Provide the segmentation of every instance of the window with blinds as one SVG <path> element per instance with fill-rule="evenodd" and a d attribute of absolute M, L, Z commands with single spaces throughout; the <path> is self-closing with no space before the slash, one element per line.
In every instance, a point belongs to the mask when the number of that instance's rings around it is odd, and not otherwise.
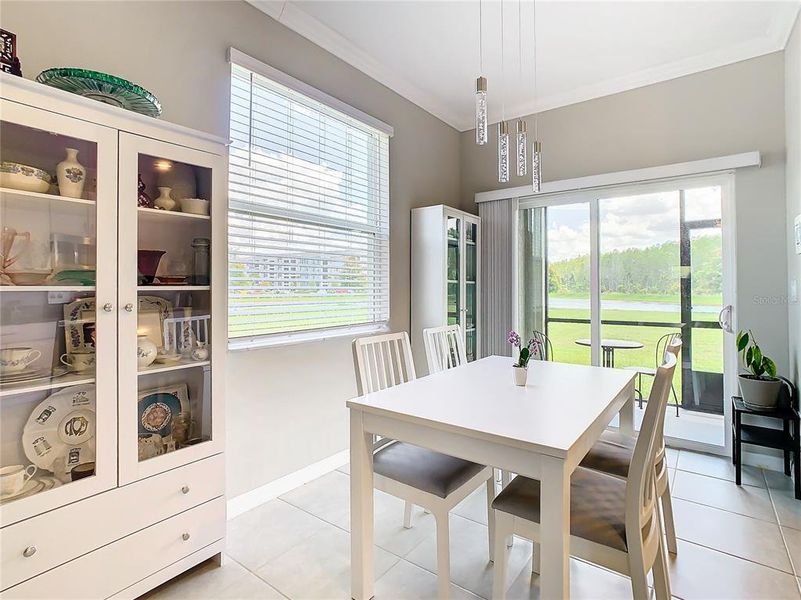
<path fill-rule="evenodd" d="M 229 175 L 229 336 L 231 345 L 269 343 L 285 337 L 322 338 L 335 329 L 368 328 L 387 324 L 389 317 L 389 135 L 312 98 L 234 63 L 232 67 Z"/>

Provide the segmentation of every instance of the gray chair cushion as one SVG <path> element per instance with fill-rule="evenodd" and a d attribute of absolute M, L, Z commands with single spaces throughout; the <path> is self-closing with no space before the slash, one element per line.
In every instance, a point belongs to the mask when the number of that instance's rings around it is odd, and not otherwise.
<path fill-rule="evenodd" d="M 388 478 L 443 498 L 447 496 L 480 472 L 484 466 L 403 442 L 394 442 L 380 449 L 374 456 L 374 472 Z"/>
<path fill-rule="evenodd" d="M 574 472 L 571 478 L 571 506 L 570 523 L 571 535 L 626 552 L 625 509 L 626 481 L 605 474 L 579 467 Z M 540 481 L 518 476 L 493 501 L 493 508 L 536 523 L 540 523 Z"/>
<path fill-rule="evenodd" d="M 633 456 L 636 438 L 616 432 L 604 431 L 598 442 L 593 446 L 580 464 L 580 466 L 624 478 L 627 477 L 629 469 Z"/>

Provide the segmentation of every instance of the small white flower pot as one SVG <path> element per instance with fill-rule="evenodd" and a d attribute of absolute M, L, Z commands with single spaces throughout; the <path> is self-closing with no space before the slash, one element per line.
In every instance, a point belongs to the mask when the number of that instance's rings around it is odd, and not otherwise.
<path fill-rule="evenodd" d="M 526 386 L 528 372 L 526 367 L 517 367 L 513 367 L 515 385 L 520 386 Z"/>

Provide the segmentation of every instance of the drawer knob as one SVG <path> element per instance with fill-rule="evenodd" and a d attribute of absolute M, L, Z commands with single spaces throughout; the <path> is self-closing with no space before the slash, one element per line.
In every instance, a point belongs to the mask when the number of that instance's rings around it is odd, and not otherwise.
<path fill-rule="evenodd" d="M 183 487 L 182 485 L 181 492 L 184 494 L 188 494 L 190 490 L 189 486 L 185 485 Z"/>
<path fill-rule="evenodd" d="M 113 307 L 112 303 L 108 302 L 103 305 L 103 310 L 106 312 L 111 312 L 113 308 Z"/>
<path fill-rule="evenodd" d="M 37 550 L 36 546 L 28 546 L 23 552 L 23 556 L 27 558 L 32 557 L 37 551 Z"/>
<path fill-rule="evenodd" d="M 133 311 L 133 304 L 131 303 L 127 303 L 124 307 L 125 311 L 129 312 L 129 313 Z"/>
<path fill-rule="evenodd" d="M 187 541 L 190 539 L 190 535 L 188 532 L 184 532 L 181 537 L 182 537 L 183 541 Z"/>

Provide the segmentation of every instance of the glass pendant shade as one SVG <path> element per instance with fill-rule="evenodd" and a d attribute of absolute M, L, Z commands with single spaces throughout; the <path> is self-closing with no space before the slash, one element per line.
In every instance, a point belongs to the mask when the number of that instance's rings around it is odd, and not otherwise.
<path fill-rule="evenodd" d="M 487 80 L 483 76 L 479 76 L 476 81 L 475 115 L 476 121 L 475 125 L 476 135 L 476 143 L 479 145 L 485 145 L 488 141 L 487 106 Z"/>
<path fill-rule="evenodd" d="M 517 120 L 516 133 L 516 170 L 518 176 L 525 176 L 527 171 L 527 129 L 526 122 L 521 119 Z"/>
<path fill-rule="evenodd" d="M 533 192 L 537 193 L 541 191 L 541 166 L 542 168 L 541 159 L 541 143 L 538 141 L 534 141 L 532 145 L 532 182 Z"/>
<path fill-rule="evenodd" d="M 500 183 L 505 183 L 509 181 L 510 160 L 509 153 L 509 140 L 508 123 L 502 120 L 498 125 L 498 179 Z"/>

